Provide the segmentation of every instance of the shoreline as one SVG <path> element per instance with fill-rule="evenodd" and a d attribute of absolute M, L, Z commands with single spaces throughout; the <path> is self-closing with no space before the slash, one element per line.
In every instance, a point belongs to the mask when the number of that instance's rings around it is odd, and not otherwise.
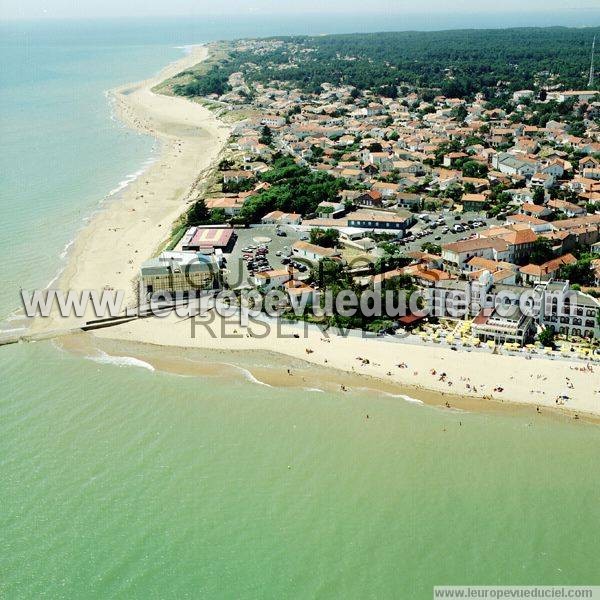
<path fill-rule="evenodd" d="M 100 344 L 108 340 L 188 351 L 197 350 L 226 352 L 230 360 L 245 353 L 269 353 L 336 372 L 342 377 L 363 377 L 365 381 L 378 381 L 383 386 L 390 386 L 415 391 L 418 396 L 429 396 L 428 404 L 444 404 L 446 399 L 460 397 L 463 401 L 478 407 L 508 405 L 543 409 L 570 416 L 587 417 L 596 420 L 600 417 L 600 384 L 597 365 L 588 371 L 584 363 L 565 360 L 535 359 L 528 360 L 520 356 L 495 355 L 490 352 L 454 352 L 449 348 L 420 345 L 403 342 L 332 335 L 328 337 L 316 328 L 304 329 L 302 324 L 281 324 L 279 330 L 266 333 L 265 322 L 251 323 L 249 328 L 240 325 L 238 321 L 217 316 L 213 311 L 210 323 L 202 326 L 202 318 L 192 333 L 190 319 L 178 317 L 173 313 L 163 318 L 142 319 L 108 329 L 95 331 L 94 336 Z M 278 382 L 283 388 L 293 382 L 286 377 L 284 368 Z M 555 398 L 564 393 L 570 398 L 563 404 L 557 404 Z M 437 396 L 437 400 L 431 402 L 431 395 Z"/>
<path fill-rule="evenodd" d="M 284 353 L 268 350 L 230 350 L 214 348 L 171 346 L 139 341 L 76 334 L 60 340 L 56 345 L 59 349 L 105 365 L 142 368 L 147 371 L 180 377 L 244 381 L 250 384 L 272 389 L 284 394 L 288 391 L 305 391 L 319 401 L 319 394 L 341 394 L 350 400 L 356 396 L 371 398 L 393 398 L 404 404 L 422 408 L 446 411 L 450 414 L 474 414 L 526 418 L 543 418 L 558 422 L 573 421 L 573 411 L 564 407 L 546 407 L 538 414 L 535 405 L 500 399 L 488 400 L 473 396 L 450 392 L 443 393 L 411 384 L 402 384 L 364 373 L 346 372 L 331 366 L 317 364 L 302 358 L 292 358 Z M 580 412 L 579 422 L 596 425 L 600 423 L 600 415 Z"/>
<path fill-rule="evenodd" d="M 125 290 L 125 304 L 130 306 L 135 299 L 135 288 L 132 284 L 142 262 L 148 259 L 169 238 L 173 224 L 186 209 L 195 186 L 204 172 L 209 169 L 222 150 L 229 136 L 230 128 L 204 107 L 186 99 L 155 94 L 152 90 L 156 85 L 178 73 L 205 60 L 209 53 L 206 44 L 185 47 L 186 54 L 147 80 L 122 85 L 105 93 L 113 106 L 113 114 L 125 127 L 154 138 L 157 147 L 136 172 L 129 175 L 104 197 L 94 212 L 85 219 L 75 238 L 67 243 L 65 261 L 62 269 L 49 284 L 64 290 L 79 290 L 111 288 Z M 65 319 L 54 316 L 45 323 L 33 322 L 34 329 L 47 329 L 65 325 Z"/>

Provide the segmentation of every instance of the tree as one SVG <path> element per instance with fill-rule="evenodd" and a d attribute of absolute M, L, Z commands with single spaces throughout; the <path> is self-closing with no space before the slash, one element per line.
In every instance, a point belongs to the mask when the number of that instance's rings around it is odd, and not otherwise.
<path fill-rule="evenodd" d="M 454 108 L 453 108 L 451 112 L 451 116 L 460 122 L 463 122 L 468 115 L 468 111 L 464 105 L 460 105 Z"/>
<path fill-rule="evenodd" d="M 441 245 L 430 242 L 426 242 L 421 245 L 421 247 L 422 251 L 437 255 L 441 255 L 442 251 Z"/>
<path fill-rule="evenodd" d="M 533 203 L 536 205 L 543 205 L 545 200 L 545 192 L 543 187 L 537 187 L 534 189 L 533 196 Z"/>
<path fill-rule="evenodd" d="M 554 255 L 552 248 L 552 242 L 546 238 L 538 237 L 533 244 L 533 246 L 529 256 L 530 263 L 540 265 L 552 259 Z"/>
<path fill-rule="evenodd" d="M 228 82 L 229 72 L 220 66 L 214 66 L 208 73 L 201 75 L 196 74 L 191 82 L 182 85 L 180 84 L 174 86 L 174 91 L 176 95 L 191 96 L 205 96 L 212 94 L 222 95 L 230 89 Z"/>
<path fill-rule="evenodd" d="M 582 254 L 576 263 L 562 266 L 559 272 L 559 278 L 566 280 L 573 284 L 577 284 L 585 286 L 592 286 L 594 283 L 594 272 L 592 268 L 592 261 L 594 257 L 590 254 Z"/>
<path fill-rule="evenodd" d="M 269 146 L 271 145 L 273 141 L 273 137 L 271 129 L 266 125 L 265 125 L 262 130 L 261 135 L 259 138 L 259 142 L 262 144 Z"/>
<path fill-rule="evenodd" d="M 339 230 L 328 228 L 330 229 L 313 228 L 310 232 L 310 242 L 317 245 L 327 248 L 334 248 L 338 244 L 339 238 Z"/>
<path fill-rule="evenodd" d="M 409 265 L 412 259 L 404 255 L 403 250 L 396 244 L 389 242 L 382 242 L 379 246 L 383 251 L 383 255 L 376 262 L 374 266 L 375 272 L 382 273 L 389 269 L 400 268 Z"/>
<path fill-rule="evenodd" d="M 326 258 L 311 268 L 310 272 L 312 281 L 318 283 L 319 287 L 323 289 L 327 289 L 334 285 L 343 283 L 345 277 L 344 268 L 341 262 Z"/>
<path fill-rule="evenodd" d="M 463 176 L 467 177 L 476 178 L 484 178 L 489 170 L 486 165 L 476 161 L 469 160 L 462 165 Z"/>
<path fill-rule="evenodd" d="M 205 224 L 210 220 L 210 214 L 206 206 L 204 199 L 200 198 L 196 202 L 189 211 L 187 215 L 187 226 L 195 226 Z"/>
<path fill-rule="evenodd" d="M 538 341 L 545 347 L 554 347 L 555 343 L 555 330 L 551 327 L 545 327 L 538 336 Z"/>
<path fill-rule="evenodd" d="M 224 210 L 220 208 L 218 208 L 211 211 L 210 216 L 210 224 L 219 224 L 226 223 L 228 218 Z"/>
<path fill-rule="evenodd" d="M 257 223 L 263 215 L 274 210 L 305 215 L 314 214 L 319 204 L 324 201 L 335 201 L 340 191 L 348 186 L 347 182 L 341 178 L 336 178 L 326 173 L 311 171 L 308 167 L 297 165 L 292 158 L 285 156 L 275 160 L 271 169 L 260 176 L 261 180 L 270 184 L 270 189 L 262 191 L 248 199 L 240 211 L 240 216 L 245 223 Z"/>

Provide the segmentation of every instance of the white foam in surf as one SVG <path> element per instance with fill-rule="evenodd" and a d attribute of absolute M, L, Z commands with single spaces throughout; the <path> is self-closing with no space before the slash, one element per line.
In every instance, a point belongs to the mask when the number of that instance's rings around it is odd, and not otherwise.
<path fill-rule="evenodd" d="M 143 163 L 141 168 L 134 172 L 128 175 L 113 189 L 109 192 L 106 198 L 110 198 L 114 196 L 119 193 L 135 181 L 148 170 L 151 165 L 156 161 L 156 157 L 152 156 Z M 152 152 L 154 153 L 155 149 L 153 147 Z"/>
<path fill-rule="evenodd" d="M 72 240 L 71 240 L 64 246 L 63 250 L 59 256 L 61 260 L 63 260 L 67 257 L 69 249 L 71 248 L 74 243 L 74 239 Z"/>
<path fill-rule="evenodd" d="M 63 268 L 60 268 L 55 276 L 50 280 L 46 286 L 46 289 L 49 289 L 56 283 L 63 271 Z"/>
<path fill-rule="evenodd" d="M 261 381 L 254 376 L 250 371 L 244 368 L 234 364 L 228 363 L 223 363 L 240 371 L 244 375 L 245 379 L 252 383 L 268 387 L 273 387 L 271 385 Z"/>
<path fill-rule="evenodd" d="M 381 392 L 383 395 L 394 398 L 399 398 L 407 402 L 413 403 L 415 404 L 424 405 L 424 402 L 418 399 L 412 397 L 405 394 L 395 394 L 387 392 Z"/>
<path fill-rule="evenodd" d="M 109 364 L 122 367 L 125 366 L 129 366 L 143 368 L 151 371 L 155 371 L 155 368 L 150 364 L 137 358 L 126 356 L 112 356 L 102 351 L 97 355 L 86 357 L 91 360 L 103 364 Z"/>
<path fill-rule="evenodd" d="M 4 329 L 0 328 L 0 337 L 7 335 L 10 335 L 16 333 L 22 332 L 27 330 L 27 328 L 25 327 L 17 327 L 19 328 L 14 328 Z"/>
<path fill-rule="evenodd" d="M 320 393 L 324 393 L 324 390 L 323 390 L 319 388 L 304 388 L 305 391 L 310 392 Z"/>

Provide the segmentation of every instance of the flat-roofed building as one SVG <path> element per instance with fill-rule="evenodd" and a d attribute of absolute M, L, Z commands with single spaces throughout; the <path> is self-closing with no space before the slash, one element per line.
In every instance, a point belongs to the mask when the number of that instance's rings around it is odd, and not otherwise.
<path fill-rule="evenodd" d="M 222 285 L 221 267 L 216 256 L 190 252 L 163 252 L 157 257 L 144 262 L 141 267 L 141 277 L 143 294 L 150 295 L 160 293 L 182 293 L 187 296 L 198 295 L 203 291 L 219 289 Z"/>
<path fill-rule="evenodd" d="M 340 259 L 341 253 L 337 250 L 323 247 L 303 241 L 296 241 L 292 247 L 292 253 L 294 257 L 302 258 L 312 262 L 317 262 L 326 258 L 333 259 Z"/>
<path fill-rule="evenodd" d="M 476 337 L 482 341 L 493 341 L 497 343 L 516 343 L 522 346 L 528 342 L 533 340 L 536 329 L 533 317 L 523 314 L 517 305 L 506 309 L 506 313 L 501 314 L 495 309 L 489 310 L 483 309 L 475 318 L 472 323 L 472 336 Z"/>
<path fill-rule="evenodd" d="M 216 227 L 207 227 L 200 226 L 189 228 L 184 236 L 182 240 L 182 251 L 200 252 L 211 254 L 220 249 L 224 253 L 230 253 L 234 247 L 237 237 L 235 232 L 232 228 Z"/>
<path fill-rule="evenodd" d="M 349 227 L 356 227 L 370 230 L 377 229 L 404 231 L 408 229 L 415 221 L 414 215 L 406 211 L 400 211 L 396 213 L 380 211 L 359 210 L 352 213 L 347 214 L 346 218 Z"/>

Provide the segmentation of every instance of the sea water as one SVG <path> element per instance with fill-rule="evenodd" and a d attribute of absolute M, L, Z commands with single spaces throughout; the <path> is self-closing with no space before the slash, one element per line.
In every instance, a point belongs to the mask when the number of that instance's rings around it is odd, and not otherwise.
<path fill-rule="evenodd" d="M 411 397 L 321 392 L 317 382 L 300 391 L 263 386 L 246 363 L 238 378 L 176 376 L 156 370 L 152 362 L 130 356 L 95 353 L 86 358 L 67 353 L 46 342 L 0 348 L 0 598 L 91 598 L 430 598 L 433 584 L 498 583 L 599 584 L 600 482 L 599 478 L 600 432 L 597 426 L 546 417 L 452 413 L 411 402 Z M 154 140 L 126 129 L 113 118 L 105 90 L 147 77 L 180 56 L 186 44 L 238 36 L 409 28 L 411 21 L 333 19 L 269 19 L 22 23 L 0 24 L 2 57 L 0 76 L 1 133 L 0 250 L 3 261 L 0 316 L 9 316 L 19 304 L 19 290 L 44 286 L 56 276 L 81 225 L 119 187 L 152 160 Z"/>

